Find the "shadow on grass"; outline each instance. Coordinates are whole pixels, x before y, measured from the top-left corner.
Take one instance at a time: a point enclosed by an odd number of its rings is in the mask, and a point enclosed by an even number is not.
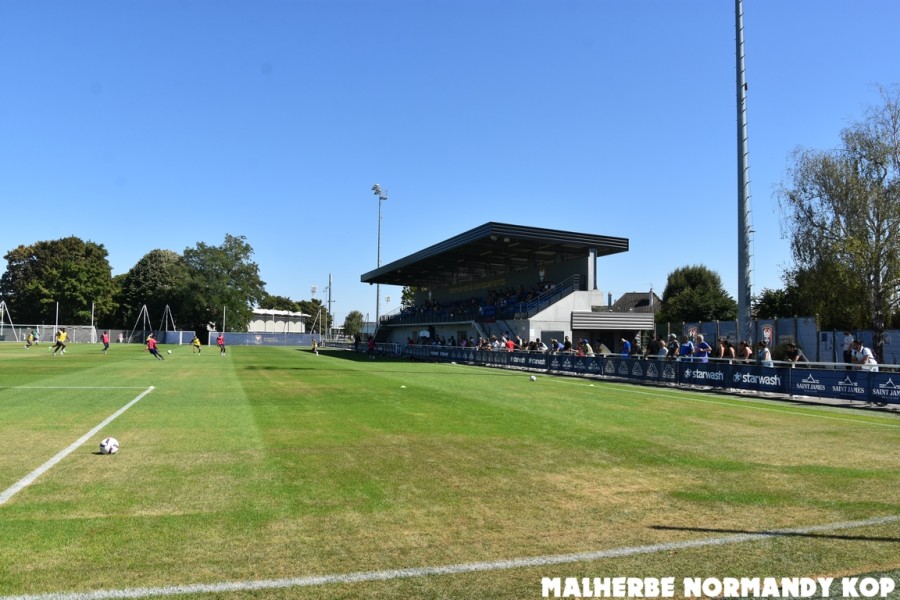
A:
[[[795,532],[787,531],[759,531],[739,529],[706,528],[690,527],[682,527],[658,525],[652,525],[650,529],[670,531],[684,531],[704,533],[743,534],[776,537],[794,537],[839,540],[896,543],[900,543],[900,538],[892,537],[883,537],[852,535],[843,535],[835,534]]]

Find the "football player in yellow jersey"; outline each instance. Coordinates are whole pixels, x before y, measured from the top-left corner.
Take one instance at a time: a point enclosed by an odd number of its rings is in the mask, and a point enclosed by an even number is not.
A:
[[[67,336],[66,328],[61,328],[56,335],[56,342],[52,352],[53,355],[57,355],[56,354],[59,350],[61,355],[65,353]]]

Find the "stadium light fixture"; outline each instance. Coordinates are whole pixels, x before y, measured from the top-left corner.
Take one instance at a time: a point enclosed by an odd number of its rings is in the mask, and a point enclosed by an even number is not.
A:
[[[381,242],[382,202],[388,199],[387,195],[377,183],[372,186],[371,190],[378,198],[378,212],[377,235],[377,268],[380,268],[381,264],[380,251],[381,253]],[[376,315],[375,328],[377,331],[377,327],[380,317],[380,284],[376,283]]]

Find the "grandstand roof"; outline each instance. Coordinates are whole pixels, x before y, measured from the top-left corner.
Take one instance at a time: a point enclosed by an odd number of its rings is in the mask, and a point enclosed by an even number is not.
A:
[[[589,249],[595,248],[598,257],[627,251],[629,246],[628,238],[614,237],[490,222],[361,275],[361,282],[406,286],[429,287],[474,281],[515,271],[524,271],[555,263],[589,256]]]

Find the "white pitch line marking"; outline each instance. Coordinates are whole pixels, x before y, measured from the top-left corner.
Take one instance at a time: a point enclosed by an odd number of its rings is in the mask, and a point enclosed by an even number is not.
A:
[[[74,389],[97,390],[120,389],[146,389],[141,386],[30,386],[26,385],[20,386],[6,386],[0,385],[0,389],[16,389],[27,390],[34,389],[38,390],[57,389]]]
[[[565,564],[709,546],[714,546],[769,539],[773,537],[809,534],[881,525],[900,521],[900,515],[890,515],[863,520],[797,528],[771,530],[757,533],[736,534],[722,537],[630,547],[571,554],[553,555],[485,562],[376,571],[371,571],[267,580],[226,582],[210,584],[196,584],[143,588],[132,588],[113,590],[97,590],[90,592],[64,592],[30,595],[0,596],[0,600],[111,600],[145,598],[189,594],[218,593],[281,589],[374,581],[379,581],[440,575],[447,575]]]
[[[30,485],[41,475],[57,464],[77,449],[107,425],[154,390],[154,386],[150,386],[135,398],[107,418],[69,446],[58,453],[42,465],[0,494],[0,505],[4,504],[20,491]]]

